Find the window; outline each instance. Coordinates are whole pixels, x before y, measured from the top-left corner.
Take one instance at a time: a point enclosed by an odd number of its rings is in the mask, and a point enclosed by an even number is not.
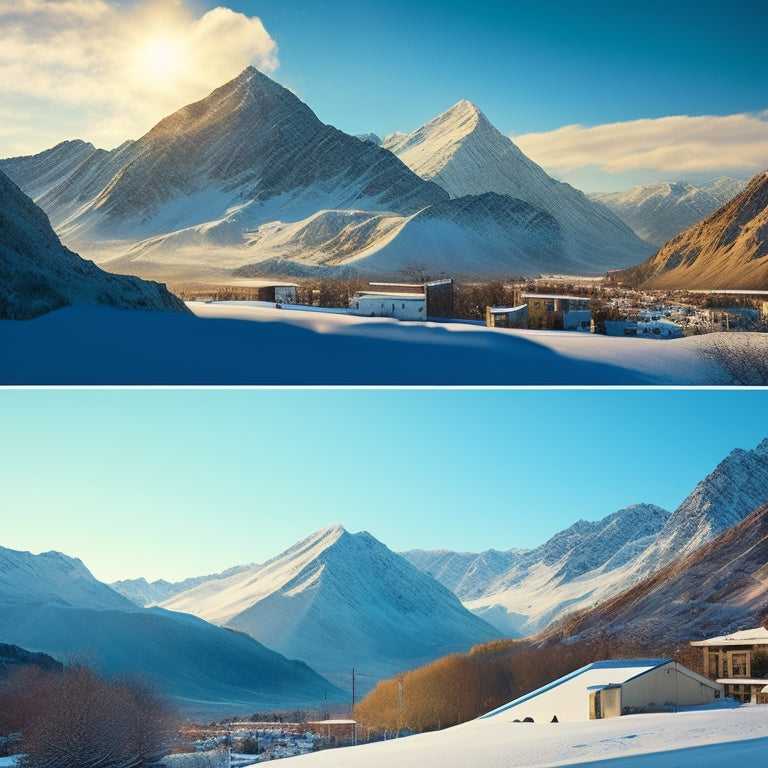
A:
[[[747,662],[748,654],[745,652],[731,652],[731,677],[746,677],[748,673],[747,670]]]

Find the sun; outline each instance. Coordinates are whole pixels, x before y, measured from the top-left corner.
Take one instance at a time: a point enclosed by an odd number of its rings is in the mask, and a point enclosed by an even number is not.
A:
[[[163,35],[148,40],[135,51],[136,73],[150,84],[161,87],[171,85],[177,80],[185,68],[186,60],[184,46],[180,40],[168,35]]]

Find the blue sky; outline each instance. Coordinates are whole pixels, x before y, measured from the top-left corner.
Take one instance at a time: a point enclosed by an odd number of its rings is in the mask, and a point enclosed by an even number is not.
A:
[[[411,131],[465,97],[478,105],[495,125],[552,174],[587,190],[611,190],[659,179],[704,180],[724,173],[746,178],[768,167],[768,84],[763,53],[768,7],[750,0],[620,3],[597,0],[541,2],[350,0],[228,0],[5,0],[0,13],[0,157],[39,151],[65,138],[84,138],[107,148],[142,134],[163,116],[208,93],[252,63],[295,92],[325,121],[349,133]]]
[[[596,520],[632,503],[652,502],[671,510],[734,448],[753,449],[768,433],[764,391],[734,390],[442,390],[6,390],[0,398],[2,546],[36,552],[55,549],[80,558],[101,580],[135,577],[178,579],[222,570],[232,565],[268,559],[315,530],[340,521],[349,531],[367,530],[395,551],[411,548],[443,548],[470,551],[536,546],[580,518]]]

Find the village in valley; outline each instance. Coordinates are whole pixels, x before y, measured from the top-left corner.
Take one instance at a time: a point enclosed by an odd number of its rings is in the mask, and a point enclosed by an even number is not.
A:
[[[425,276],[410,282],[364,281],[360,279],[322,280],[317,288],[311,281],[295,282],[277,279],[233,280],[224,285],[182,284],[175,291],[187,300],[251,302],[278,308],[325,310],[363,317],[384,317],[403,321],[466,322],[498,328],[563,331],[655,339],[670,339],[709,333],[735,331],[768,332],[768,291],[731,289],[711,290],[638,291],[623,285],[609,274],[605,276],[542,275],[536,278],[489,281],[443,277],[434,280]],[[501,298],[508,299],[504,304],[487,303]]]

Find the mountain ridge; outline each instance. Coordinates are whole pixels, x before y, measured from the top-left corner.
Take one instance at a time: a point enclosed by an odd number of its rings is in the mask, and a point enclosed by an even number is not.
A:
[[[706,218],[673,238],[647,260],[635,267],[613,273],[616,278],[641,289],[739,289],[768,290],[768,171],[755,175],[743,191]]]

